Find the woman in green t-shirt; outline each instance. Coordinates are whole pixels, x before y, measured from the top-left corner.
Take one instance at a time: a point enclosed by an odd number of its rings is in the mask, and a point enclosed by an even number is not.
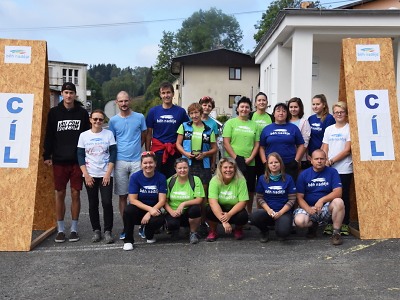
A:
[[[180,226],[189,226],[190,232],[189,242],[192,244],[196,244],[199,242],[197,232],[201,219],[201,212],[200,205],[202,202],[205,195],[204,189],[200,177],[189,175],[189,164],[187,158],[178,158],[175,162],[175,166],[176,174],[169,178],[167,181],[168,190],[167,195],[167,200],[165,207],[167,214],[165,218],[168,230],[172,232],[172,237],[177,237]]]
[[[216,174],[211,180],[209,186],[209,205],[206,210],[206,215],[210,229],[206,241],[213,242],[218,238],[217,231],[217,226],[218,222],[222,224],[226,233],[230,233],[233,232],[235,239],[239,240],[243,238],[243,227],[248,221],[248,214],[245,208],[249,198],[246,181],[233,158],[228,157],[220,160],[217,167]],[[231,228],[234,223],[235,229]]]
[[[260,131],[257,123],[248,118],[252,108],[252,104],[250,99],[246,97],[242,97],[238,102],[236,112],[237,110],[238,117],[230,119],[225,123],[223,131],[223,139],[226,152],[226,156],[234,158],[239,168],[246,180],[248,192],[251,194],[247,205],[248,214],[252,212],[252,207],[256,181],[255,164],[255,158],[258,153],[260,137]]]

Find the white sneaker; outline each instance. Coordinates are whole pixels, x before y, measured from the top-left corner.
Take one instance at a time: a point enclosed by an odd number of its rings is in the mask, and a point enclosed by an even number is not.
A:
[[[150,244],[151,244],[156,242],[156,239],[152,238],[154,239],[147,239],[147,243]]]
[[[128,251],[133,250],[133,244],[131,243],[124,243],[123,249],[124,251]]]

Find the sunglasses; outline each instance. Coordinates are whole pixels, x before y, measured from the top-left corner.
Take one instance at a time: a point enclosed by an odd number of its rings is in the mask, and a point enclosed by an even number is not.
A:
[[[155,156],[155,153],[151,151],[146,151],[141,154],[142,158],[144,156],[150,155],[148,156]]]
[[[98,122],[96,121],[102,122],[105,120],[102,118],[92,118],[93,121]]]

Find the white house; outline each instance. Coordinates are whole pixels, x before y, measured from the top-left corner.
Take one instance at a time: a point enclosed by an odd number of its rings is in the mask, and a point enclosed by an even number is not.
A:
[[[61,91],[62,84],[66,82],[72,82],[76,85],[77,93],[77,100],[81,101],[86,106],[87,94],[87,90],[86,86],[87,80],[87,64],[79,63],[66,62],[54,61],[48,61],[49,78],[49,82],[51,93],[51,106],[55,106],[59,102],[59,98]]]
[[[392,38],[397,79],[397,86],[399,86],[400,42],[400,10],[394,9],[360,9],[355,5],[348,5],[346,9],[286,9],[280,12],[271,28],[266,33],[254,51],[255,62],[260,65],[260,90],[267,94],[271,105],[286,101],[295,96],[300,98],[304,101],[306,115],[311,115],[311,99],[313,95],[322,93],[326,95],[330,106],[338,100],[341,56],[341,43],[344,38],[364,38],[387,37]],[[399,1],[385,0],[374,2],[386,2],[386,6],[393,7]],[[362,3],[371,1],[359,1],[357,5],[363,7]]]

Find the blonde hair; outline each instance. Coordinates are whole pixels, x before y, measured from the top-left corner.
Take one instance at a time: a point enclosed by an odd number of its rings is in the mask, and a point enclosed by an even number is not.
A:
[[[220,183],[223,183],[223,175],[221,171],[222,165],[223,164],[227,162],[228,163],[232,164],[235,172],[234,179],[237,180],[244,177],[242,173],[238,167],[236,162],[233,158],[229,157],[226,157],[219,160],[216,171],[216,175],[215,175],[217,179]]]
[[[338,101],[337,103],[333,104],[332,108],[332,112],[333,112],[335,107],[338,107],[343,109],[346,113],[347,115],[348,113],[347,103],[343,101]]]

